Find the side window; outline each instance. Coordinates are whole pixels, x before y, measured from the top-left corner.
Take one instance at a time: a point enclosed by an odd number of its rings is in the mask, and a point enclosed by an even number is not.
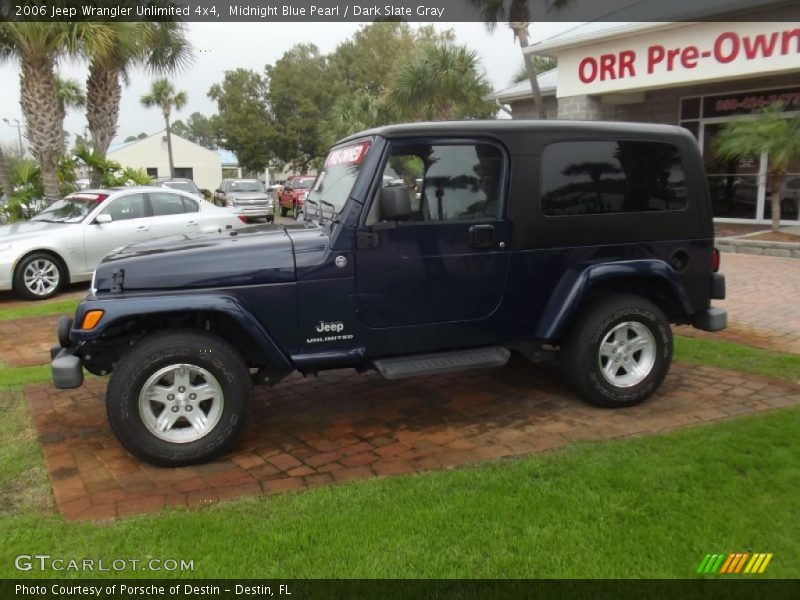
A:
[[[541,208],[546,216],[580,215],[677,210],[685,209],[687,201],[687,188],[679,150],[669,143],[640,141],[577,141],[553,143],[545,147],[542,157]]]
[[[112,221],[119,221],[146,217],[145,202],[144,194],[129,194],[112,201],[107,208],[102,211],[103,214],[108,214],[112,217]]]
[[[184,212],[187,213],[194,213],[199,212],[199,207],[198,203],[190,199],[186,198],[182,198],[183,202]]]
[[[149,196],[154,216],[164,216],[184,213],[183,197],[176,194],[166,193],[157,193],[149,193]]]
[[[383,173],[383,187],[402,186],[409,196],[411,215],[405,220],[426,222],[472,220],[500,217],[502,208],[503,155],[498,148],[490,144],[455,142],[450,144],[395,143]]]

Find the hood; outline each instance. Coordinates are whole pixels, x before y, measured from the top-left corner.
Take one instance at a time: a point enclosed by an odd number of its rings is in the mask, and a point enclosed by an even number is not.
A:
[[[0,244],[18,241],[41,236],[45,236],[49,237],[55,235],[59,231],[71,228],[79,227],[79,224],[61,223],[53,223],[41,221],[25,221],[17,223],[9,224],[0,226]]]
[[[122,286],[125,291],[228,287],[291,282],[295,280],[295,268],[292,243],[284,228],[276,225],[260,225],[227,232],[177,236],[129,245],[108,255],[96,269],[95,286],[98,291],[110,290],[113,272],[124,271]]]

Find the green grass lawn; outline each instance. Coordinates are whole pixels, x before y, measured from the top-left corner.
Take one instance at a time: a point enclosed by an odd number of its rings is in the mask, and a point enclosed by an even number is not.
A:
[[[66,523],[48,507],[49,489],[22,393],[11,387],[0,393],[0,486],[3,517],[0,521],[0,577],[26,576],[13,570],[13,558],[20,553],[44,553],[60,557],[193,559],[195,568],[188,577],[284,578],[305,577],[568,577],[692,577],[705,553],[744,551],[771,552],[775,555],[763,577],[800,577],[800,528],[800,407],[685,429],[665,435],[575,445],[552,453],[452,470],[354,483],[277,496],[250,498],[198,509],[178,509],[101,524]],[[676,358],[733,368],[739,359],[760,373],[791,379],[793,359],[756,350],[749,360],[734,358],[744,352],[736,345],[681,339],[676,344]],[[159,576],[138,571],[131,576]]]
[[[16,320],[17,319],[44,316],[59,315],[64,314],[72,316],[77,308],[80,298],[74,298],[47,302],[34,302],[20,307],[4,308],[0,308],[0,321]]]

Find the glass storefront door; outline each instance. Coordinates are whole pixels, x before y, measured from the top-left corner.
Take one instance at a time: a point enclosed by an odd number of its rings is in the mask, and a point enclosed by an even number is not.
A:
[[[771,205],[772,191],[769,187],[766,176],[769,157],[765,155],[737,160],[724,160],[715,156],[713,149],[714,139],[726,124],[738,119],[749,118],[766,106],[779,100],[784,103],[788,117],[800,114],[800,87],[685,98],[681,101],[681,125],[691,131],[701,143],[712,203],[714,217],[722,219],[748,220],[765,222],[771,220]],[[800,222],[800,158],[791,167],[784,183],[779,191],[781,206],[781,221]]]

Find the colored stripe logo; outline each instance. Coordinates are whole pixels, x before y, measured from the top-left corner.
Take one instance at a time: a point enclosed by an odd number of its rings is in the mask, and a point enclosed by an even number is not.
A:
[[[773,555],[772,553],[745,553],[711,554],[706,554],[697,569],[697,573],[702,574],[760,574],[764,572]]]

